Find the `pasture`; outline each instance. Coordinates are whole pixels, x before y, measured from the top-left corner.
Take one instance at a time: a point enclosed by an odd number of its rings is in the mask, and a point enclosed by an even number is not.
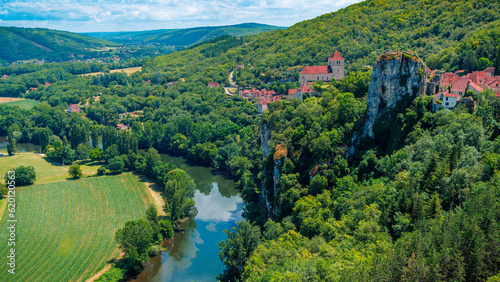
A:
[[[120,69],[110,70],[110,74],[111,73],[121,72],[126,74],[129,75],[135,72],[143,70],[142,69],[142,67],[130,67],[132,68],[128,68]],[[90,73],[78,75],[81,76],[88,76],[86,75],[94,76],[100,74],[106,74],[103,72],[93,72],[95,73]]]
[[[64,181],[41,184],[16,189],[17,224],[16,229],[16,275],[9,274],[6,259],[8,252],[7,240],[10,233],[7,228],[7,212],[0,220],[0,255],[5,263],[0,264],[1,281],[85,281],[101,270],[111,261],[121,255],[114,239],[114,232],[127,221],[144,217],[146,208],[153,201],[144,183],[135,176],[129,173],[116,176],[107,176],[87,178],[73,181]]]
[[[36,179],[35,184],[38,183],[53,181],[63,180],[69,177],[68,172],[69,166],[64,166],[54,163],[48,162],[46,158],[44,158],[37,154],[31,153],[17,153],[13,156],[8,156],[0,157],[0,174],[2,177],[11,169],[16,168],[20,166],[34,166],[36,174]]]
[[[38,101],[32,100],[19,98],[15,98],[4,97],[0,98],[0,103],[2,103],[9,106],[18,106],[22,109],[30,109],[37,105],[40,102]]]

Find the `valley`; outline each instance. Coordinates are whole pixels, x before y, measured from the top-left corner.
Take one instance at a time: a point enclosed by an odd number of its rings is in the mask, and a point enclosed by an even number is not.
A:
[[[256,24],[77,35],[80,44],[72,46],[100,55],[96,57],[68,57],[61,61],[45,58],[42,52],[61,49],[60,59],[72,48],[60,47],[49,39],[62,35],[57,31],[38,30],[22,32],[10,27],[7,32],[19,34],[34,33],[30,40],[45,48],[35,58],[48,62],[11,65],[4,55],[0,78],[0,139],[1,205],[11,200],[8,171],[15,171],[18,207],[17,248],[18,274],[6,276],[7,281],[51,280],[82,281],[100,274],[96,281],[282,281],[498,281],[500,274],[500,173],[500,3],[496,1],[365,0],[285,28]],[[0,232],[0,256],[7,257],[9,229]],[[16,51],[16,61],[34,52],[25,49]],[[4,209],[0,224],[7,227],[10,210]],[[9,265],[3,264],[0,272],[8,274]]]

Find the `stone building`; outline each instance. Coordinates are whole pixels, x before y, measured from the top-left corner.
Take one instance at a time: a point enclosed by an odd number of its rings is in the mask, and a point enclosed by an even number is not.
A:
[[[303,69],[300,73],[299,80],[299,87],[305,84],[312,83],[317,81],[330,82],[334,77],[336,80],[340,80],[344,78],[344,59],[337,50],[336,50],[328,60],[328,66],[308,66]]]

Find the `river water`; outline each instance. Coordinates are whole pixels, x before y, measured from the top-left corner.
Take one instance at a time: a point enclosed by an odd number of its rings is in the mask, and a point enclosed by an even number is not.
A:
[[[222,272],[223,265],[218,256],[219,248],[218,243],[226,239],[224,230],[236,226],[236,222],[242,219],[243,201],[234,187],[234,181],[227,179],[211,168],[188,165],[183,158],[162,155],[162,161],[171,163],[187,172],[197,185],[197,190],[194,197],[198,213],[194,219],[189,220],[181,227],[186,231],[175,234],[173,240],[166,245],[167,250],[150,259],[146,268],[135,280],[141,282],[152,281],[156,282],[173,281],[217,281],[216,276]]]
[[[41,153],[41,147],[42,146],[29,143],[16,143],[16,148],[17,152],[32,152]],[[0,137],[0,150],[7,150],[7,143],[8,145],[7,139],[6,137]]]

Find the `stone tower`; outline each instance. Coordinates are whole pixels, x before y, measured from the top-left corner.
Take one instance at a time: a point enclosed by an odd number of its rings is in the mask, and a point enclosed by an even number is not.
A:
[[[344,78],[344,58],[341,56],[337,50],[335,50],[335,51],[332,55],[328,60],[328,64],[329,72],[331,72],[336,80],[340,80]]]

